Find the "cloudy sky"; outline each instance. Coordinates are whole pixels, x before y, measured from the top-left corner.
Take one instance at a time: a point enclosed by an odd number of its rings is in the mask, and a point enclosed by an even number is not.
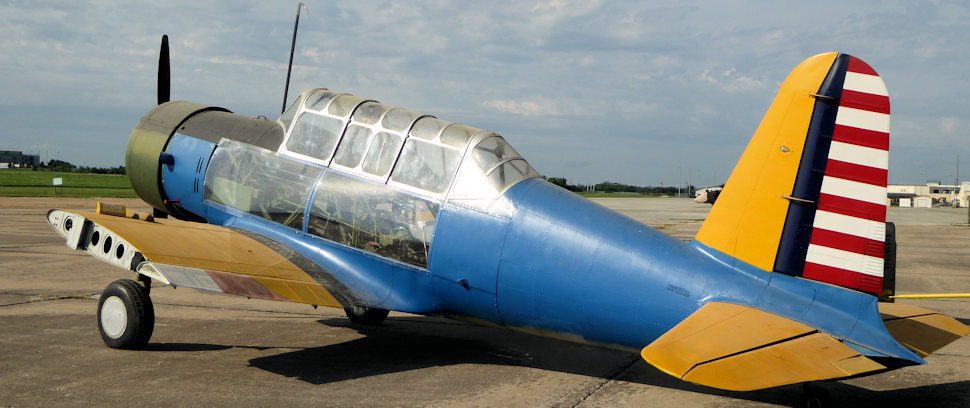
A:
[[[891,183],[919,183],[928,179],[955,180],[957,156],[963,161],[962,179],[970,179],[970,15],[963,1],[836,1],[628,2],[553,0],[549,1],[364,1],[342,2],[306,0],[309,13],[302,14],[290,96],[308,87],[326,87],[501,133],[544,175],[566,177],[570,183],[620,182],[639,185],[718,184],[725,181],[786,75],[802,60],[820,52],[841,51],[863,58],[881,74],[892,96]],[[58,0],[0,1],[0,149],[22,150],[89,166],[120,166],[131,127],[154,105],[158,42],[162,33],[171,36],[173,98],[221,106],[243,115],[279,116],[296,1],[243,1],[171,0],[160,2]]]

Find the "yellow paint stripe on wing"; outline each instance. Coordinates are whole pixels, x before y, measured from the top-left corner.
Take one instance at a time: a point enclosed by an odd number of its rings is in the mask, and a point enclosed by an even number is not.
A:
[[[700,242],[767,271],[772,271],[790,201],[784,197],[791,196],[816,100],[812,95],[818,91],[839,53],[829,53],[814,56],[801,63],[787,78],[727,182],[696,238]]]

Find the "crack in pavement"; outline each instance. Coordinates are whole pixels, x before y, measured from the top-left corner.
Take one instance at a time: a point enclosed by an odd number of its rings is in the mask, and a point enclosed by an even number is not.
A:
[[[52,295],[34,294],[15,292],[0,292],[0,295],[9,295],[28,296],[25,301],[15,303],[0,305],[0,307],[5,307],[10,306],[59,300],[88,300],[97,299],[100,297],[100,293],[86,294]]]
[[[640,360],[639,354],[638,356],[632,358],[629,362],[604,379],[600,384],[587,393],[572,406],[572,408],[576,408],[587,400],[587,399],[606,385],[631,368]]]

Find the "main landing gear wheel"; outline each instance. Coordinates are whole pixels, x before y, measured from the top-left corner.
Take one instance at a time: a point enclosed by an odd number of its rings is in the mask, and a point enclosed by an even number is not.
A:
[[[350,320],[354,323],[366,325],[379,325],[385,320],[389,312],[388,310],[358,306],[355,305],[344,309],[346,314]]]
[[[139,349],[144,347],[152,335],[154,323],[154,309],[146,288],[134,280],[122,279],[111,283],[103,291],[100,298],[98,308],[98,325],[100,334],[105,344],[115,349]]]

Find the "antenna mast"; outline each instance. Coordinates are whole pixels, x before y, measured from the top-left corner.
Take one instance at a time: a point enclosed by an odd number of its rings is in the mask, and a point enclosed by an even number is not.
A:
[[[283,102],[281,112],[281,114],[285,112],[289,86],[292,66],[299,20],[301,9],[306,9],[305,3],[300,2],[298,5],[295,21],[292,40],[286,79]]]

